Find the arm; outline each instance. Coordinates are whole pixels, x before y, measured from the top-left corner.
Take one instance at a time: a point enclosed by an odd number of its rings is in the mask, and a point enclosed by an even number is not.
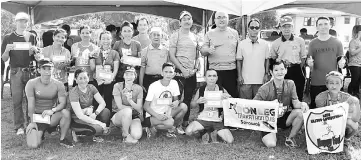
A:
[[[95,62],[95,58],[94,60],[93,58],[89,60],[90,68],[91,71],[94,72],[96,68]]]
[[[200,50],[200,51],[202,55],[203,56],[207,56],[211,54],[210,51],[211,53],[210,48],[210,43],[209,32],[205,35],[204,40],[204,42]]]
[[[106,104],[104,100],[100,94],[99,93],[99,92],[95,94],[94,97],[95,99],[98,103],[99,104],[97,110],[95,112],[99,113],[105,108]]]
[[[349,50],[351,55],[355,55],[361,52],[361,46],[357,46],[356,41],[353,39],[352,39],[349,45],[350,50]]]
[[[302,39],[301,40],[301,47],[300,45],[301,49],[300,51],[301,53],[301,58],[300,56],[301,62],[301,67],[302,69],[305,65],[305,61],[307,56],[306,49],[305,41]]]
[[[119,61],[114,61],[114,66],[112,74],[113,80],[115,78],[118,72],[119,66]]]
[[[99,125],[103,123],[99,121],[91,118],[88,116],[84,115],[84,114],[80,106],[80,103],[78,102],[71,102],[71,106],[76,116],[81,120],[87,123],[93,124],[97,124]]]
[[[352,121],[357,122],[360,120],[361,113],[360,112],[360,104],[359,100],[355,97],[354,96],[350,96],[347,100],[347,102],[349,105],[349,107],[353,107],[353,111],[351,117]],[[350,111],[350,108],[349,109]],[[349,113],[350,115],[350,112]]]
[[[58,102],[59,102],[57,106],[55,108],[56,112],[59,111],[60,111],[65,108],[66,104],[66,94],[65,87],[62,83],[58,83]]]
[[[137,111],[139,112],[137,113],[142,113],[143,112],[142,105],[143,104],[142,101],[143,101],[142,98],[138,98],[136,104],[131,98],[130,101],[128,101],[130,104],[132,108],[133,108]]]
[[[10,58],[9,54],[10,50],[14,47],[13,46],[14,45],[8,44],[8,36],[6,35],[3,40],[1,47],[2,59],[4,62],[8,61],[9,57]],[[12,46],[11,48],[7,47],[9,46]]]
[[[197,104],[199,97],[199,88],[196,93],[192,99],[191,104],[190,102],[190,106],[196,107],[197,105],[198,107],[198,102]]]
[[[183,74],[186,70],[180,63],[176,57],[176,48],[173,48],[173,47],[169,49],[169,54],[170,60],[176,67],[177,68],[181,70]]]
[[[143,86],[144,75],[145,73],[145,68],[147,64],[146,53],[148,51],[143,50],[142,52],[141,61],[141,65],[139,77],[139,85]]]
[[[144,106],[144,110],[152,116],[156,117],[160,114],[157,113],[150,107],[151,101],[145,101]]]
[[[35,111],[35,104],[34,87],[31,79],[26,85],[25,87],[25,91],[28,102],[28,116],[30,117],[30,121],[33,122],[33,115]]]

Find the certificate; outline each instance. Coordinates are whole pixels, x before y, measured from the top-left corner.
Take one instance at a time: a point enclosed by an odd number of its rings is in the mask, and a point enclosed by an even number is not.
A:
[[[64,56],[53,56],[52,58],[53,62],[62,62],[66,61],[66,57]]]
[[[156,100],[156,101],[155,105],[158,106],[167,106],[171,104],[172,102],[172,98],[159,98],[157,99]]]
[[[43,117],[42,116],[41,114],[33,114],[33,122],[40,123],[50,124],[50,117],[51,116],[47,115]]]
[[[141,58],[139,58],[131,56],[124,56],[123,59],[123,63],[126,64],[134,66],[141,66]]]
[[[31,46],[31,43],[29,42],[13,42],[14,46],[14,50],[29,50]]]
[[[221,108],[223,107],[221,101],[221,97],[223,92],[221,91],[207,91],[205,92],[204,93],[204,97],[206,98],[207,102],[205,103],[205,107]]]
[[[111,79],[112,75],[112,73],[103,72],[99,72],[98,76],[100,79],[109,80]]]
[[[112,74],[110,70],[108,69],[103,68],[103,66],[101,65],[97,65],[96,68],[96,78],[99,79],[107,80],[111,80]]]

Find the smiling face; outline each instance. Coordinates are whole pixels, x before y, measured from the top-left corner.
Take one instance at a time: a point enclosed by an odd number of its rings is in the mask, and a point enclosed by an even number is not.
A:
[[[19,19],[21,20],[16,20],[16,28],[22,30],[26,30],[29,25],[29,21],[25,19]]]
[[[148,32],[149,26],[147,22],[147,20],[143,19],[141,21],[140,19],[138,25],[137,29],[139,32],[140,33],[144,33],[144,34]]]
[[[89,77],[87,72],[82,72],[76,77],[76,81],[78,85],[84,88],[88,84],[89,80]]]
[[[343,85],[342,81],[339,77],[335,76],[330,76],[326,78],[326,86],[330,92],[334,93],[338,93],[341,89]]]
[[[112,39],[112,35],[110,34],[104,33],[106,34],[103,34],[101,35],[99,44],[104,48],[104,46],[108,48],[109,48],[110,44],[111,46]]]
[[[317,29],[320,35],[321,34],[329,34],[330,26],[330,21],[326,19],[320,19],[320,21],[319,19],[317,23],[316,26],[317,24]]]
[[[136,77],[136,76],[135,72],[130,72],[128,71],[124,73],[123,77],[126,84],[132,84],[134,81]]]
[[[39,70],[41,77],[41,79],[45,81],[49,81],[51,77],[53,69],[53,67],[47,66],[43,66],[45,67],[40,67],[40,72]]]
[[[193,23],[192,17],[188,15],[183,16],[180,20],[180,24],[182,28],[186,28],[189,29],[192,27]]]
[[[248,28],[249,34],[250,37],[254,38],[258,36],[260,29],[259,31],[260,27],[260,24],[256,21],[252,21],[249,26]]]
[[[55,35],[53,37],[54,43],[53,41],[54,44],[61,45],[65,43],[66,39],[67,33],[63,32],[60,32]]]
[[[160,44],[161,40],[161,36],[162,36],[160,32],[158,31],[153,31],[150,35],[150,37],[149,37],[152,42],[152,44]]]
[[[218,80],[218,76],[216,71],[214,70],[208,70],[206,73],[206,79],[205,79],[207,84],[209,85],[210,84],[216,84],[217,80]]]
[[[121,34],[123,38],[128,40],[132,38],[133,34],[133,28],[132,28],[129,26],[124,26],[121,31]]]
[[[228,18],[228,14],[227,14],[223,12],[217,12],[215,15],[215,22],[216,26],[220,28],[224,28],[228,26],[229,19]]]
[[[91,37],[91,32],[90,28],[83,28],[80,32],[80,36],[83,42],[84,41],[90,41]]]
[[[274,66],[272,70],[271,73],[273,77],[274,78],[279,80],[283,80],[286,74],[287,74],[287,70],[284,65],[283,63],[275,65]]]

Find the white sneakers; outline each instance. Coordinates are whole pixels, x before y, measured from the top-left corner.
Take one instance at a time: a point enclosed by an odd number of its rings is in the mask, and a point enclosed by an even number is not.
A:
[[[16,133],[16,135],[24,135],[25,132],[23,128],[19,128]]]

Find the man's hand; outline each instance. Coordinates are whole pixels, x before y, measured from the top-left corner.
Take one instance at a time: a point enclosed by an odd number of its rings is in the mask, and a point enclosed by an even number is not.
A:
[[[242,76],[238,76],[238,81],[239,85],[243,85],[244,81],[243,77]]]
[[[232,98],[230,97],[232,96],[227,93],[223,93],[221,96],[222,101],[224,99]]]
[[[306,113],[309,109],[309,107],[307,103],[305,102],[300,102],[300,106],[303,113]]]
[[[12,50],[14,50],[15,46],[14,44],[7,44],[6,46],[5,53],[7,53]]]
[[[190,73],[189,70],[188,70],[184,68],[182,69],[180,69],[184,77],[186,78],[190,77]]]
[[[89,115],[89,117],[95,120],[97,116],[95,113],[93,113]]]
[[[207,102],[206,98],[205,97],[201,97],[195,102],[198,104],[203,104]]]
[[[49,115],[50,116],[54,114],[55,113],[51,110],[45,110],[42,112],[42,116],[43,118],[47,115]]]
[[[313,61],[312,57],[309,57],[306,62],[308,63],[306,64],[310,67],[313,67],[314,63],[314,59]]]
[[[161,121],[164,121],[168,119],[168,116],[164,114],[158,114],[154,117],[157,119]]]
[[[31,56],[32,55],[40,52],[36,46],[31,46],[29,50],[29,55]]]
[[[214,46],[210,46],[208,50],[209,55],[210,54],[214,54],[215,52],[215,47]]]

